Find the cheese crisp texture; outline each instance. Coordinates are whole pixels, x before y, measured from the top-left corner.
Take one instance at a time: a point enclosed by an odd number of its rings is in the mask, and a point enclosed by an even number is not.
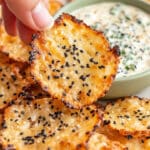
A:
[[[0,109],[2,109],[6,106],[12,101],[15,100],[24,87],[25,87],[30,84],[26,81],[20,73],[21,69],[21,65],[19,63],[13,62],[4,54],[3,55],[0,51]]]
[[[101,32],[97,32],[86,25],[81,21],[77,20],[73,17],[67,14],[62,14],[56,21],[52,29],[39,33],[35,39],[32,44],[33,51],[33,61],[31,57],[29,61],[32,61],[32,65],[31,72],[35,79],[40,83],[44,90],[48,92],[53,96],[61,100],[69,106],[72,107],[79,108],[85,105],[88,105],[94,102],[99,98],[104,96],[109,89],[115,76],[117,70],[118,62],[119,62],[117,53],[116,48],[112,49],[109,48],[109,44]],[[34,55],[35,54],[39,53],[39,55]]]
[[[137,97],[129,97],[124,99],[120,99],[116,102],[113,102],[106,106],[105,112],[104,115],[104,125],[108,125],[108,127],[112,128],[119,131],[121,135],[130,135],[135,137],[150,136],[150,100],[146,99],[141,99]]]
[[[55,99],[48,98],[44,99],[39,99],[35,100],[30,103],[26,103],[24,102],[13,105],[5,109],[4,116],[3,128],[1,131],[2,137],[0,137],[1,144],[7,149],[10,145],[16,150],[61,150],[59,149],[66,150],[72,150],[79,149],[85,145],[92,132],[95,128],[95,126],[98,126],[100,122],[100,115],[98,111],[94,105],[89,106],[84,108],[80,110],[72,109],[67,108],[61,101]]]

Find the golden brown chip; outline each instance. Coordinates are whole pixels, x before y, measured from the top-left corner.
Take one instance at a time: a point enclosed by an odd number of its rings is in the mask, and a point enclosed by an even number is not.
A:
[[[110,140],[113,142],[115,141],[116,143],[116,141],[120,143],[125,147],[128,148],[125,150],[149,150],[150,148],[150,139],[149,137],[139,138],[135,138],[130,135],[129,136],[125,136],[121,135],[118,131],[111,129],[106,126],[102,127],[101,127],[96,131],[100,134],[103,134],[104,135]]]
[[[62,4],[57,0],[49,0],[49,11],[51,15],[55,15],[58,10],[62,7]]]
[[[135,137],[150,136],[150,100],[148,99],[143,99],[136,97],[127,97],[129,98],[120,99],[116,102],[112,102],[112,103],[106,106],[104,116],[104,125],[106,124],[107,126],[111,128],[119,131],[121,135],[127,135],[125,136],[131,135]]]
[[[108,41],[105,38],[102,33],[97,31],[93,30],[82,22],[67,14],[62,14],[56,21],[52,29],[45,32],[38,33],[39,38],[32,42],[32,46],[36,49],[40,51],[40,55],[37,56],[33,55],[33,60],[32,67],[31,71],[36,80],[40,83],[44,90],[48,91],[51,95],[59,99],[61,99],[67,104],[72,107],[78,108],[83,106],[88,105],[94,102],[99,98],[104,96],[109,89],[115,76],[117,70],[118,62],[118,57],[116,49],[110,49]]]
[[[12,101],[16,99],[18,95],[22,90],[23,88],[29,84],[25,79],[23,79],[22,75],[20,73],[20,67],[21,65],[19,63],[11,62],[9,58],[4,54],[0,53],[0,109],[4,108],[6,106]]]
[[[125,148],[120,142],[115,141],[111,141],[108,137],[103,134],[102,134],[95,132],[90,138],[88,142],[88,150],[126,150],[126,146]]]
[[[29,45],[27,45],[20,40],[18,36],[11,36],[7,34],[4,28],[4,26],[1,20],[0,27],[0,51],[2,51],[4,53],[9,55],[9,57],[17,61],[24,62],[28,62],[28,60],[30,56],[30,51],[31,49]]]
[[[4,120],[3,125],[4,127],[1,132],[2,136],[0,139],[5,149],[8,145],[12,145],[16,150],[56,150],[64,149],[65,150],[74,150],[81,147],[82,148],[88,139],[91,133],[100,122],[100,115],[98,111],[94,105],[86,107],[80,110],[72,109],[67,108],[61,101],[54,99],[48,98],[43,99],[35,100],[30,103],[21,103],[13,105],[5,109],[4,116]]]

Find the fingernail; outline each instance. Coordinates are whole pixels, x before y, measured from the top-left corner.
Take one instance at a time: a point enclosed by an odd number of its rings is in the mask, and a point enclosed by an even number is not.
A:
[[[50,15],[48,10],[46,8],[42,2],[39,2],[36,6],[32,11],[32,16],[34,21],[36,25],[39,29],[44,29],[48,27],[51,27],[52,26],[54,21],[53,20],[52,16]]]

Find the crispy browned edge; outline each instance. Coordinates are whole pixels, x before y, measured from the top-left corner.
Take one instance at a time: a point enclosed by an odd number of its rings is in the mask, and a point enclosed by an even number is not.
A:
[[[128,131],[126,131],[122,129],[123,130],[118,130],[118,131],[121,135],[126,136],[128,136],[140,138],[147,136],[146,137],[148,136],[149,138],[150,134],[150,129],[148,130],[149,129],[145,130],[139,131],[136,130],[132,132]],[[150,101],[150,99],[142,97],[136,96],[125,96],[127,97],[122,97],[118,98],[115,102],[114,100],[108,103],[105,107],[105,109],[107,105],[112,105],[118,101],[123,101],[130,98],[132,99],[137,98],[142,101],[142,100],[146,101]],[[109,127],[109,128],[117,131],[117,129],[116,129],[112,127],[111,126],[109,121],[105,120],[104,119],[103,117],[102,125],[105,126]],[[105,110],[104,108],[104,112],[105,114]]]
[[[88,142],[90,138],[96,130],[98,127],[99,129],[102,123],[103,113],[98,105],[94,104],[91,106],[94,106],[96,111],[97,114],[98,112],[98,119],[97,123],[93,128],[91,132],[92,133],[88,132],[86,133],[88,137],[86,141],[83,143],[77,145],[75,149],[78,150],[88,150]],[[5,146],[2,142],[0,138],[0,150],[1,150],[2,147],[2,150],[17,150],[13,147],[15,146],[11,144],[6,145]],[[9,108],[8,107],[3,110],[1,111],[0,112],[2,115],[2,121],[3,121],[1,125],[0,126],[0,131],[3,125],[5,129],[5,122],[4,118],[5,114],[5,109]],[[33,101],[35,101],[34,99]],[[18,105],[20,105],[19,103]]]
[[[42,55],[39,49],[35,45],[37,44],[34,44],[38,39],[42,44],[45,39],[43,37],[43,32],[38,32],[32,36],[32,42],[30,44],[32,51],[31,50],[29,61],[31,65],[31,73],[32,79],[33,77],[35,81],[40,84],[40,85],[44,91],[48,92],[47,87],[43,86],[42,82],[37,80],[36,79],[36,78],[32,72],[32,71],[34,67],[34,61],[41,55]],[[93,29],[82,21],[69,14],[65,13],[64,13],[58,17],[55,21],[53,28],[55,28],[59,25],[64,25],[63,19],[69,19],[74,22],[81,26],[88,28],[90,30],[95,33],[99,36],[99,35],[103,37],[104,41],[108,41],[105,37],[103,33],[104,32],[98,31]],[[108,92],[111,85],[116,76],[119,62],[120,50],[119,52],[118,46],[116,46],[112,48],[111,49],[109,44],[109,49],[115,57],[116,59],[116,74],[112,74],[111,79],[111,83],[109,87],[100,95],[99,94],[99,98],[104,97],[107,93]],[[74,106],[71,104],[62,99],[63,103],[70,108],[75,108],[79,109],[85,106],[87,106],[91,104],[91,103],[83,105],[84,104],[80,104],[83,106]],[[53,94],[52,97],[56,98]],[[50,92],[49,94],[51,94]]]
[[[12,99],[4,108],[0,108],[0,113],[3,112],[4,109],[11,105],[15,103],[15,102],[22,92],[32,85],[35,84],[34,80],[31,78],[26,78],[26,73],[24,72],[28,67],[29,69],[29,65],[26,63],[24,63],[16,61],[9,57],[9,55],[1,51],[0,50],[0,54],[2,54],[2,55],[7,57],[8,59],[8,63],[11,63],[9,64],[13,63],[15,65],[13,66],[18,66],[20,68],[19,73],[22,77],[24,80],[25,78],[28,83],[24,86],[22,88],[18,94],[16,96],[12,97]]]

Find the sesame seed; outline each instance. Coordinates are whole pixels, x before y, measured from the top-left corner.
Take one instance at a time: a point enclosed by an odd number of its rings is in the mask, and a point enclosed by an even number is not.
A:
[[[50,76],[48,74],[47,79],[50,80]]]

